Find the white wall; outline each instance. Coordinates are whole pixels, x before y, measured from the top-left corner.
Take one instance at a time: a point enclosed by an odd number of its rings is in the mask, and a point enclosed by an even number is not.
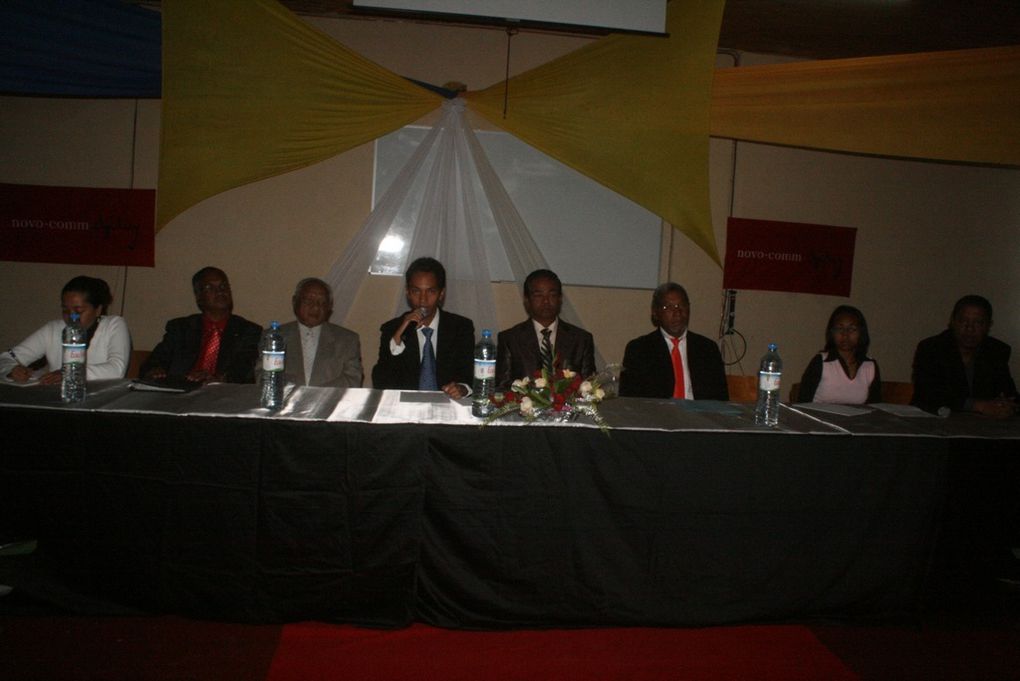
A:
[[[911,355],[917,340],[943,328],[954,299],[972,291],[989,296],[997,312],[993,334],[1014,345],[1020,343],[1020,275],[1015,267],[1020,244],[1020,172],[1016,170],[892,160],[739,143],[733,215],[858,227],[852,303],[863,309],[871,326],[874,354],[888,380],[908,380]],[[324,274],[369,212],[372,170],[372,145],[366,145],[314,166],[224,193],[187,210],[156,236],[156,268],[126,268],[0,262],[0,307],[7,312],[0,333],[0,347],[8,347],[59,313],[58,289],[79,272],[105,278],[115,290],[115,312],[122,302],[136,348],[150,348],[159,340],[165,319],[194,311],[189,275],[206,263],[223,267],[232,279],[237,313],[261,323],[290,317],[289,298],[294,283],[303,276]],[[159,134],[159,102],[140,101],[135,132],[135,102],[1,97],[0,102],[0,180],[4,183],[155,188]],[[321,19],[312,22],[357,51],[400,74],[439,84],[456,79],[477,90],[503,79],[506,36],[501,31],[399,22]],[[823,326],[832,308],[847,299],[825,296],[743,291],[738,294],[736,327],[748,338],[748,355],[732,372],[753,372],[766,343],[779,342],[792,383],[822,342]],[[569,291],[607,361],[620,360],[626,340],[648,331],[649,291],[575,288]],[[715,337],[721,304],[722,271],[678,232],[666,256],[671,278],[686,285],[692,296],[694,330]],[[361,334],[366,369],[375,363],[378,325],[389,317],[401,283],[395,278],[373,278],[358,292],[348,325]],[[525,33],[513,38],[512,73],[521,72],[584,44],[584,39]],[[725,248],[725,223],[729,208],[732,142],[713,139],[711,161],[713,215],[721,251]],[[500,284],[495,293],[501,327],[523,319],[518,288]]]

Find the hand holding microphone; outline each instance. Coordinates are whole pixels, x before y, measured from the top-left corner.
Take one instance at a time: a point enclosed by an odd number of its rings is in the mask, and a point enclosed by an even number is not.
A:
[[[401,339],[404,333],[408,328],[412,328],[419,325],[425,320],[428,315],[428,309],[425,307],[417,307],[408,311],[403,317],[403,321],[396,330],[393,337],[393,341],[398,344],[402,343]]]

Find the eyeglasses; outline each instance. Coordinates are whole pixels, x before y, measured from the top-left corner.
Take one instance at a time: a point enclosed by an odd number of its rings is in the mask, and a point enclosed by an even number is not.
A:
[[[851,334],[859,332],[859,327],[852,325],[849,326],[842,326],[832,327],[830,331],[834,334]]]
[[[656,308],[662,312],[667,312],[671,311],[676,312],[685,311],[689,308],[685,305],[679,304],[665,304]]]
[[[201,286],[200,290],[207,293],[212,292],[230,292],[230,287],[229,283],[221,283],[219,284],[206,284]]]

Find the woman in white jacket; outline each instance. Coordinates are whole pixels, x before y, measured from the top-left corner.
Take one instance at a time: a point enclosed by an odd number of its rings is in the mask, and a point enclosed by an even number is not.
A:
[[[105,280],[84,276],[78,276],[69,281],[61,291],[62,319],[50,321],[23,341],[0,356],[0,375],[16,382],[28,382],[35,376],[29,366],[45,356],[48,368],[38,379],[41,384],[58,384],[61,379],[62,349],[62,332],[72,313],[78,313],[80,323],[86,331],[87,345],[86,378],[90,380],[121,378],[127,373],[131,349],[130,335],[122,317],[105,315],[112,300],[110,289]]]

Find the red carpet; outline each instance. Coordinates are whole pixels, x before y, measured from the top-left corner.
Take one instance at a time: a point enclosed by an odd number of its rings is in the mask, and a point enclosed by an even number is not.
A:
[[[804,681],[1020,681],[1020,617],[989,614],[944,618],[916,627],[860,626],[753,626],[700,629],[606,629],[493,632],[449,631],[418,625],[403,630],[384,631],[315,623],[281,626],[259,626],[199,621],[176,617],[102,617],[22,615],[0,615],[0,681],[271,681],[334,679],[346,681],[418,679],[488,681],[507,679],[529,680],[713,681],[722,679]]]
[[[373,631],[338,625],[309,623],[285,626],[266,681],[382,680],[500,681],[514,679],[554,679],[558,681],[680,681],[689,680],[708,681],[740,680],[771,681],[849,681],[858,679],[803,626],[754,626],[699,629],[605,629],[481,632],[448,631],[420,625],[397,631]]]

